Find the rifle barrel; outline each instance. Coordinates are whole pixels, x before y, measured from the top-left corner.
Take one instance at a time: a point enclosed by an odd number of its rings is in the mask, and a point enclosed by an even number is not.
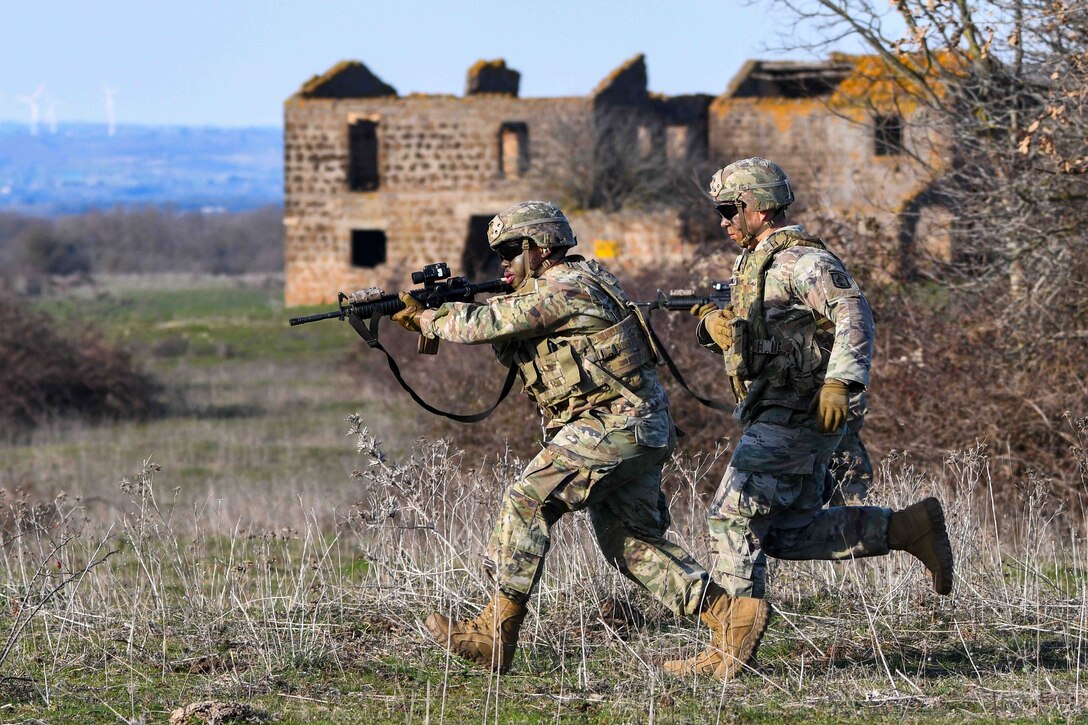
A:
[[[294,326],[335,317],[339,318],[343,315],[339,310],[334,312],[321,313],[307,316],[292,318],[289,321],[289,325]]]
[[[344,318],[348,308],[360,319],[369,319],[375,316],[390,316],[406,307],[397,294],[390,294],[366,303],[354,303],[342,310],[289,319],[290,326],[294,326],[331,318]],[[455,301],[461,298],[470,300],[476,294],[512,291],[510,287],[502,278],[478,283],[466,283],[449,288],[440,287],[435,289],[423,288],[413,290],[409,293],[418,299],[425,299],[436,292],[438,293],[438,301]]]
[[[500,277],[499,279],[491,280],[470,285],[474,294],[501,292],[509,292],[513,290],[508,283]]]

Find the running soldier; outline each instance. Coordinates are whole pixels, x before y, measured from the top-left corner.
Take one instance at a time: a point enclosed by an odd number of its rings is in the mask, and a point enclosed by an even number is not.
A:
[[[709,192],[721,217],[721,226],[741,249],[731,279],[732,303],[723,310],[705,310],[696,331],[700,344],[722,355],[737,404],[733,417],[745,426],[707,515],[721,588],[710,583],[702,618],[711,630],[711,646],[694,658],[666,663],[666,671],[676,674],[705,674],[728,680],[741,666],[729,658],[735,651],[754,653],[767,623],[765,595],[766,555],[795,560],[839,560],[883,555],[892,550],[907,551],[924,562],[940,595],[952,592],[953,559],[940,501],[930,497],[901,511],[869,506],[823,508],[826,468],[846,426],[850,398],[863,392],[869,382],[875,328],[868,303],[840,260],[800,226],[788,224],[785,211],[795,198],[783,169],[764,158],[748,158],[726,166],[712,177]]]
[[[488,243],[501,257],[504,277],[515,291],[480,303],[448,303],[434,310],[422,310],[408,294],[401,297],[408,307],[392,318],[407,329],[428,337],[466,344],[492,344],[502,366],[516,366],[527,395],[534,400],[546,420],[545,445],[503,496],[498,518],[488,544],[485,565],[497,585],[493,596],[476,619],[454,623],[440,613],[431,614],[424,624],[433,637],[449,651],[482,666],[504,673],[512,662],[530,594],[541,577],[553,525],[567,512],[586,509],[599,546],[607,561],[676,614],[697,614],[710,581],[706,570],[684,550],[664,537],[671,522],[666,497],[661,488],[662,466],[677,445],[666,394],[653,368],[655,360],[645,333],[617,279],[599,263],[566,253],[577,242],[565,215],[552,204],[537,201],[518,204],[496,215],[488,227]]]

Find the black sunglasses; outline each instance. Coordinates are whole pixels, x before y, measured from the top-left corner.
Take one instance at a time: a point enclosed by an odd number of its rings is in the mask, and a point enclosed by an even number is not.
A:
[[[510,262],[517,258],[523,251],[522,240],[514,240],[500,245],[495,250],[502,260]]]
[[[716,209],[723,219],[731,222],[737,215],[743,204],[739,205],[734,203],[724,203],[716,206]]]

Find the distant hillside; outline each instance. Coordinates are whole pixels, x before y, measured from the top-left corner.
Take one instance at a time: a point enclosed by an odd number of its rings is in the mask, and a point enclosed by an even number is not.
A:
[[[280,128],[233,128],[118,126],[114,137],[108,137],[105,124],[60,124],[55,135],[42,125],[37,136],[31,135],[26,125],[4,120],[0,125],[0,210],[51,216],[111,207],[140,205],[171,206],[183,210],[243,210],[282,202],[283,150]]]

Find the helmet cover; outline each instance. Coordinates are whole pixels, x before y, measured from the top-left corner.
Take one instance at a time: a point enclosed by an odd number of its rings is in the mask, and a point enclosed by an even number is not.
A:
[[[776,163],[762,157],[753,157],[734,162],[716,172],[710,181],[709,194],[715,204],[742,204],[747,207],[759,211],[787,208],[794,200],[794,195],[786,174]]]
[[[507,242],[530,238],[536,247],[572,247],[578,244],[566,217],[560,209],[549,202],[537,201],[528,201],[514,205],[496,215],[489,224],[487,233],[489,246],[494,249]]]

